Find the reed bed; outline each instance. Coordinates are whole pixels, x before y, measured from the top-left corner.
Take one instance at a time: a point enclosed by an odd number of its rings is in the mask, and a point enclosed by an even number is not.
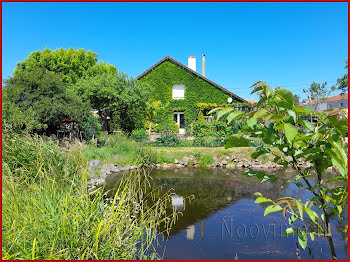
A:
[[[101,188],[89,193],[86,186],[88,175],[85,168],[87,162],[79,150],[68,152],[63,151],[55,141],[47,140],[37,137],[33,137],[4,133],[3,138],[3,164],[2,213],[2,245],[3,259],[153,259],[161,258],[155,250],[160,229],[166,234],[176,219],[177,213],[167,211],[171,205],[171,191],[160,194],[149,189],[149,179],[147,170],[139,170],[123,177],[112,198]]]

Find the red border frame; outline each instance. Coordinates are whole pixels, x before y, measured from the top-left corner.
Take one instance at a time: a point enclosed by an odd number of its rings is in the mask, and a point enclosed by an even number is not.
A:
[[[28,0],[19,0],[15,1],[9,0],[0,0],[1,2],[0,12],[2,17],[2,3],[19,2],[263,2],[261,3],[268,2],[321,2],[348,2],[348,17],[350,9],[349,4],[349,0],[332,0],[334,1],[326,0],[310,0],[306,1],[300,0],[288,0],[284,1],[274,0],[265,1],[261,0],[243,0],[239,1],[235,0],[220,0],[216,1],[210,0],[193,0],[189,1],[183,0],[155,0],[151,1],[143,0],[126,0],[122,1],[114,0],[104,0],[100,1],[92,0],[71,0],[73,1],[65,0],[36,0],[32,1]],[[1,176],[0,184],[1,188],[0,190],[1,192],[0,196],[1,204],[1,215],[0,219],[1,229],[0,228],[1,234],[0,239],[2,244],[2,164],[0,168]],[[0,136],[1,139],[0,144],[1,145],[0,152],[0,156],[2,160],[2,87],[0,93],[1,97],[0,98],[1,107],[0,108],[1,119],[0,124],[1,131]],[[1,42],[0,47],[2,55],[2,18],[0,23],[1,27],[1,37],[0,35]],[[201,261],[199,260],[163,260],[166,261]],[[349,208],[350,206],[348,201],[348,217],[350,213]],[[0,253],[0,258],[2,261],[2,247]],[[348,248],[348,261],[349,259],[350,251]],[[260,260],[244,260],[247,261],[262,261]],[[0,67],[2,74],[2,59]],[[350,233],[348,229],[348,238],[349,240]],[[348,156],[350,151],[349,146],[348,145]],[[350,180],[348,180],[348,186],[350,186]],[[225,260],[213,260],[216,261],[227,261]],[[350,49],[348,44],[348,55]],[[88,260],[77,260],[80,261],[90,261]],[[99,260],[102,261],[112,261],[110,260]],[[350,163],[349,157],[347,162]],[[273,260],[276,261],[284,261],[282,260]],[[350,125],[350,121],[348,118],[348,122]],[[57,260],[60,261],[67,261],[65,260]],[[136,260],[128,260],[131,261],[138,261]],[[349,23],[349,16],[348,18],[348,25]],[[207,261],[213,261],[211,260],[204,260]],[[348,35],[348,41],[349,39],[349,33]],[[348,99],[350,97],[348,93]],[[39,261],[45,261],[44,259]],[[292,259],[287,261],[293,261]],[[348,71],[349,74],[349,68]],[[349,132],[349,126],[348,129]],[[348,223],[349,226],[349,220]]]

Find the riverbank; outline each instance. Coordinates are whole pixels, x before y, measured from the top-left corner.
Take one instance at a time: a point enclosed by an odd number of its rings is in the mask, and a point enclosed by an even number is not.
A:
[[[41,260],[86,259],[96,260],[103,259],[109,260],[128,259],[154,259],[161,258],[154,250],[154,242],[157,232],[157,227],[165,222],[172,222],[173,218],[164,219],[163,209],[169,201],[170,194],[164,196],[157,201],[158,206],[148,207],[143,200],[141,189],[145,177],[138,172],[134,172],[125,177],[113,199],[107,199],[101,189],[97,189],[93,192],[89,192],[86,185],[89,178],[86,168],[87,159],[83,151],[85,145],[75,145],[66,150],[58,145],[57,141],[51,139],[4,133],[3,138],[2,216],[2,248],[3,254],[2,259],[9,260],[21,259],[26,260],[37,259]]]

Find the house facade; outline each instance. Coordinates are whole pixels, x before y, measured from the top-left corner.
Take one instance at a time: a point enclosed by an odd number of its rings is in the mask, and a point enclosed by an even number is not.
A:
[[[196,60],[194,56],[188,57],[188,67],[168,56],[167,56],[141,74],[136,79],[148,85],[151,91],[151,100],[160,102],[168,106],[169,112],[173,120],[178,124],[180,133],[185,133],[185,131],[197,118],[199,110],[197,104],[200,103],[214,103],[218,104],[237,103],[247,103],[247,101],[235,94],[210,80],[205,77],[205,57],[203,54],[202,61],[202,75],[196,71]]]
[[[319,99],[311,100],[311,105],[310,102],[307,102],[302,105],[306,106],[310,106],[316,111],[321,111],[334,108],[338,108],[347,109],[348,107],[348,94],[341,94],[343,95],[339,95],[331,96],[325,99]]]

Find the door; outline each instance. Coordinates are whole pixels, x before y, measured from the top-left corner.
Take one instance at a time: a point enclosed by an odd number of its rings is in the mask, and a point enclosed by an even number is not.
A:
[[[174,112],[174,118],[173,118],[176,123],[178,124],[179,128],[179,132],[180,134],[184,134],[185,132],[185,122],[184,113],[182,112]]]

